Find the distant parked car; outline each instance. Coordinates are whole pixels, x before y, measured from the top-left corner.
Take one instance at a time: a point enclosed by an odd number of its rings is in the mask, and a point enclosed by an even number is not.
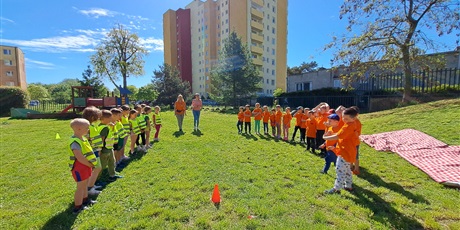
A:
[[[37,100],[32,100],[29,102],[29,106],[38,106],[39,105],[39,101]]]
[[[202,101],[202,104],[208,106],[217,106],[218,104],[217,102],[212,100],[206,99]]]

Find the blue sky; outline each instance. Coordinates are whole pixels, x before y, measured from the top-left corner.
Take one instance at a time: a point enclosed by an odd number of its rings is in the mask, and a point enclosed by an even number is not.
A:
[[[175,10],[185,6],[192,0],[138,0],[132,1],[110,0],[49,0],[45,1],[29,0],[0,0],[0,33],[2,45],[17,46],[25,52],[27,83],[40,83],[46,84],[57,83],[66,78],[81,78],[83,72],[89,64],[89,58],[104,35],[118,24],[122,24],[133,33],[139,34],[142,43],[151,52],[145,59],[145,72],[143,76],[128,78],[128,84],[140,87],[149,83],[154,70],[163,63],[163,43],[162,14],[169,9]],[[331,40],[331,35],[341,35],[345,30],[346,20],[339,20],[339,12],[341,1],[311,0],[289,0],[288,11],[288,66],[298,65],[302,62],[316,61],[321,66],[329,68],[333,50],[323,52],[321,48]],[[454,50],[456,37],[452,35],[436,39],[448,45],[448,48],[441,51]],[[106,87],[113,88],[111,83],[105,81]]]

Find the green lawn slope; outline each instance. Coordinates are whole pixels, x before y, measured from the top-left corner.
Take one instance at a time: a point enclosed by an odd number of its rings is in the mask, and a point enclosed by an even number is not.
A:
[[[459,191],[436,183],[425,174],[395,154],[388,152],[378,152],[362,143],[361,152],[362,175],[353,178],[355,191],[351,193],[343,192],[339,195],[324,195],[323,191],[332,187],[335,177],[334,167],[325,175],[319,173],[324,163],[323,159],[305,150],[303,145],[276,141],[269,137],[237,135],[236,116],[203,111],[201,121],[202,133],[193,133],[193,118],[191,112],[185,117],[184,136],[177,133],[176,120],[172,112],[164,112],[161,139],[146,155],[134,159],[119,173],[125,177],[109,184],[97,198],[98,204],[76,216],[71,214],[72,203],[75,186],[66,162],[68,155],[66,148],[67,139],[71,134],[69,121],[55,120],[18,120],[0,119],[0,188],[1,196],[0,229],[263,229],[460,229],[460,217],[458,209]],[[361,115],[363,134],[369,134],[411,128],[422,131],[452,145],[460,145],[459,130],[460,99],[411,106],[375,113]],[[214,184],[219,184],[222,202],[217,209],[210,201]],[[56,132],[63,138],[55,140]]]

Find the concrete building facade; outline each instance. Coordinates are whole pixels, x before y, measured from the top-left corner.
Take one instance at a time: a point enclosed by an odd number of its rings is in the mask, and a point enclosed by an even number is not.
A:
[[[262,91],[257,93],[261,95],[272,95],[276,88],[286,89],[287,47],[287,0],[194,0],[185,7],[190,13],[189,24],[190,22],[191,60],[183,60],[180,66],[184,65],[183,62],[190,62],[192,67],[192,91],[207,96],[211,89],[210,85],[212,80],[210,76],[211,70],[218,60],[219,51],[223,45],[224,41],[232,31],[236,32],[243,42],[247,43],[254,63],[262,77]],[[179,39],[188,39],[181,37],[173,36],[179,34],[177,24],[174,20],[173,13],[183,9],[176,11],[168,10],[164,15],[164,25],[165,63],[179,67],[178,61],[173,59],[182,56],[177,53],[180,47],[174,46],[174,43],[180,43]]]
[[[25,65],[24,54],[21,49],[17,47],[7,46],[0,46],[1,51],[0,56],[0,86],[14,86],[19,87],[27,91],[26,76]]]

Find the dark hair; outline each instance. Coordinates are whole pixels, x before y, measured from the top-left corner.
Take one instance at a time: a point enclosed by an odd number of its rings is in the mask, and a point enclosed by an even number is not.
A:
[[[113,114],[121,114],[122,113],[121,110],[120,110],[116,108],[113,108],[109,111]]]
[[[127,105],[122,105],[121,108],[123,111],[129,111],[130,109],[131,108]]]
[[[358,112],[353,108],[348,108],[344,110],[343,114],[346,115],[350,116],[351,118],[355,118],[357,116]]]
[[[352,106],[349,108],[356,110],[357,113],[361,112],[360,111],[358,107],[356,106]]]
[[[137,110],[133,109],[132,108],[129,112],[129,118],[132,114],[136,114],[137,112]]]
[[[144,112],[146,112],[151,111],[151,107],[149,106],[145,106],[144,108]]]
[[[105,109],[101,111],[102,115],[101,118],[111,118],[112,114],[112,112],[108,110],[105,110]]]
[[[87,120],[91,123],[98,120],[101,115],[101,111],[97,108],[93,106],[89,106],[91,107],[87,107],[83,110],[82,117],[83,118]]]

